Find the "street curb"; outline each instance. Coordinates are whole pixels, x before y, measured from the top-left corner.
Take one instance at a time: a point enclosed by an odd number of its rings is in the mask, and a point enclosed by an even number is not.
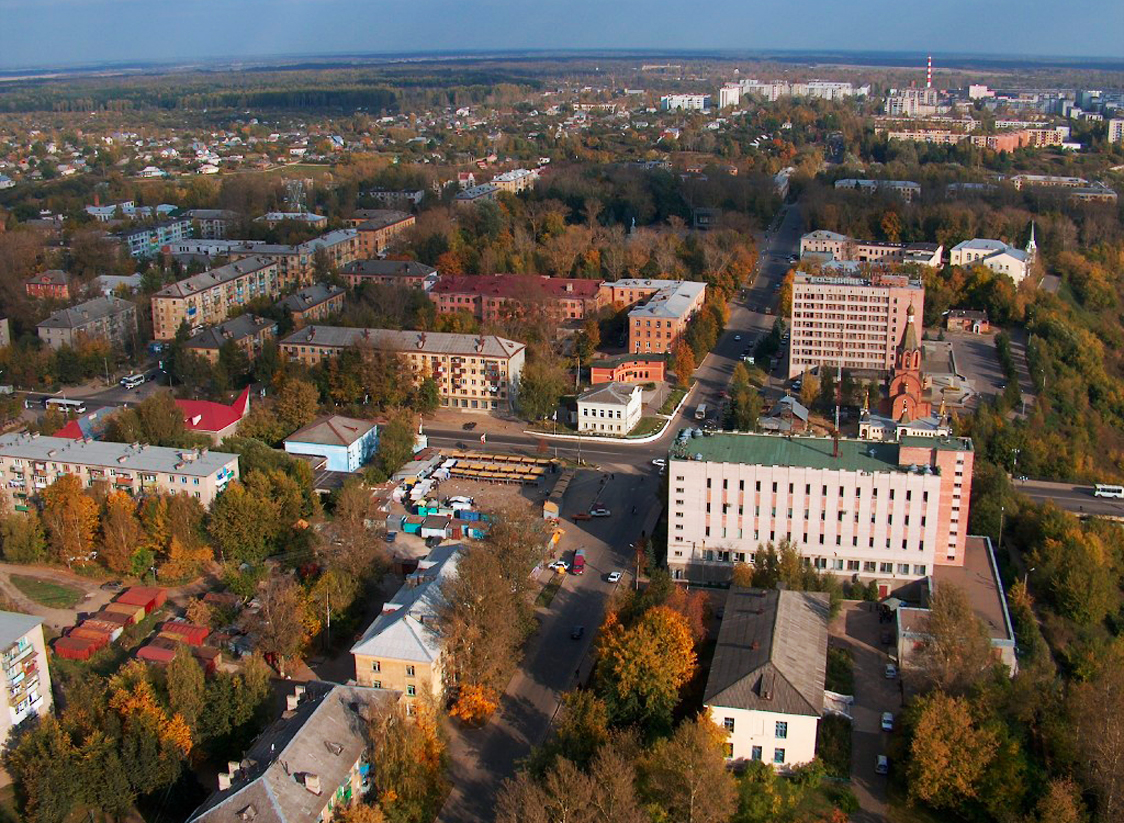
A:
[[[666,433],[668,426],[693,393],[697,383],[693,383],[689,391],[684,395],[671,414],[667,416],[664,423],[656,433],[639,438],[615,438],[592,435],[586,436],[547,433],[524,429],[523,433],[534,436],[549,439],[568,441],[612,443],[626,445],[636,444],[641,445],[653,442],[662,438]]]

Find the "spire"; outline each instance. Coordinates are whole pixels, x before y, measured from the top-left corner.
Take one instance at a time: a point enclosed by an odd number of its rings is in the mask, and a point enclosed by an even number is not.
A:
[[[1025,250],[1028,256],[1032,257],[1036,255],[1037,247],[1035,237],[1035,224],[1032,220],[1030,236]]]
[[[918,344],[914,316],[914,309],[911,302],[908,307],[906,321],[898,347],[899,353],[912,351],[918,349]]]

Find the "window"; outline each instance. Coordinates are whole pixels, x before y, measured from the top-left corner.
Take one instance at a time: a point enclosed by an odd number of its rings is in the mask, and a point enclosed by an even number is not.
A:
[[[787,733],[788,723],[784,721],[777,721],[775,724],[775,737],[779,739],[787,739]]]
[[[407,665],[405,668],[405,672],[407,677],[415,677],[415,666],[411,665]]]
[[[885,574],[892,574],[893,570],[893,563],[882,562],[880,565],[880,573]]]
[[[381,683],[382,682],[378,680],[374,680],[371,684],[372,688],[378,689],[382,689]]]
[[[785,748],[776,748],[774,751],[774,755],[773,760],[774,764],[783,764],[785,761]]]
[[[408,684],[406,687],[406,695],[411,697],[416,696],[416,687],[412,684]]]
[[[407,716],[413,716],[417,714],[417,706],[411,703],[407,705]]]
[[[762,746],[752,746],[751,751],[751,760],[756,761],[762,761]]]
[[[732,759],[734,755],[734,747],[732,742],[727,742],[725,745],[725,757],[728,759]]]
[[[372,671],[377,673],[381,671],[381,666],[380,661],[372,661]]]
[[[723,721],[723,726],[727,732],[732,733],[735,731],[735,719],[730,717],[726,717]]]

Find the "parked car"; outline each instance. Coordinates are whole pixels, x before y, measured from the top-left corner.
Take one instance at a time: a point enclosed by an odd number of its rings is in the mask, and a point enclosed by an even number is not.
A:
[[[622,574],[620,571],[614,571],[609,574],[607,579],[609,583],[616,584],[621,580]]]
[[[549,564],[548,568],[560,573],[564,573],[569,571],[569,564],[564,561],[565,560],[558,559]]]
[[[886,663],[884,671],[884,677],[887,679],[895,679],[898,675],[898,669],[896,665],[892,663]]]
[[[881,716],[881,727],[884,732],[892,732],[894,727],[894,720],[892,712],[884,712]]]
[[[106,591],[115,592],[122,590],[123,586],[120,580],[110,580],[112,581],[107,581],[101,585],[101,589]]]
[[[878,775],[887,775],[889,768],[889,761],[886,755],[878,755],[877,757],[875,770]]]
[[[466,431],[470,431],[475,429],[478,423],[474,422],[468,422],[463,424],[462,429]]]
[[[611,516],[611,511],[607,508],[603,506],[596,506],[589,511],[590,517],[607,517]]]
[[[572,515],[572,519],[576,521],[584,521],[591,520],[591,514],[583,512],[577,512]]]
[[[579,640],[583,637],[584,633],[584,626],[574,626],[571,631],[570,635],[572,640]]]
[[[656,458],[651,461],[653,466],[656,466],[661,468],[666,467],[667,463],[666,459],[662,458]]]
[[[736,342],[740,342],[742,340],[742,336],[739,334],[735,334],[734,339]]]

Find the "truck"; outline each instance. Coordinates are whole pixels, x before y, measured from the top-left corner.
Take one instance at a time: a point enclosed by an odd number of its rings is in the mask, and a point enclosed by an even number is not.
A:
[[[586,563],[585,553],[584,549],[577,549],[574,554],[572,566],[572,573],[576,575],[580,575],[584,573],[585,561]]]
[[[696,408],[694,416],[696,420],[702,420],[706,419],[707,413],[707,407],[705,403],[700,405]]]

